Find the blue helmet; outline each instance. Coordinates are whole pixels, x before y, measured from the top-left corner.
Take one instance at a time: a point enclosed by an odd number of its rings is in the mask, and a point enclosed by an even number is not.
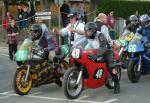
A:
[[[146,14],[142,14],[144,15],[141,15],[139,21],[140,21],[140,25],[143,27],[147,27],[150,21],[150,17]]]

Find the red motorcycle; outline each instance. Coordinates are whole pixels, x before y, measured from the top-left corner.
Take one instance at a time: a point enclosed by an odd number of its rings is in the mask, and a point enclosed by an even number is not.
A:
[[[93,89],[96,88],[100,87],[104,85],[109,89],[113,89],[114,87],[114,83],[110,74],[107,69],[106,63],[105,63],[102,55],[99,55],[96,60],[92,57],[99,52],[101,51],[97,50],[86,50],[82,48],[78,47],[73,47],[71,50],[71,63],[73,64],[72,68],[68,69],[65,74],[63,78],[63,87],[65,96],[70,99],[75,99],[79,97],[81,93],[84,89],[93,88]],[[118,78],[120,81],[121,75],[121,70],[119,66],[115,67],[115,68],[117,71]],[[117,50],[114,54],[114,61],[119,62],[119,56]],[[113,48],[116,50],[116,47]]]

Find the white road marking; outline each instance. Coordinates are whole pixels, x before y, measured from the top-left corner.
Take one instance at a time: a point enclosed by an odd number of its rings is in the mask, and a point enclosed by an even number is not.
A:
[[[42,92],[36,92],[28,95],[31,95],[29,96],[40,94]]]
[[[2,56],[10,57],[8,56],[10,55],[4,54],[0,54]]]
[[[109,103],[119,100],[117,99],[110,99],[112,100],[108,100],[102,103]]]
[[[5,95],[6,94],[13,93],[13,91],[8,91],[6,92],[0,93],[1,94]]]
[[[3,96],[1,97],[0,98],[0,99],[7,98],[11,96]]]
[[[24,97],[34,98],[39,99],[51,100],[62,101],[68,101],[82,103],[110,103],[117,100],[119,99],[111,99],[103,102],[91,101],[82,100],[80,99],[72,100],[60,98],[47,97],[39,96],[33,96],[34,93],[30,95],[25,95]],[[12,96],[18,96],[20,95],[14,94],[9,93],[12,92],[11,90],[10,92],[6,92],[0,93],[1,95]],[[34,94],[38,93],[40,92],[37,92]],[[84,96],[83,95],[83,97],[84,97]]]
[[[84,99],[89,97],[91,96],[81,96],[83,97],[79,97],[79,99]]]

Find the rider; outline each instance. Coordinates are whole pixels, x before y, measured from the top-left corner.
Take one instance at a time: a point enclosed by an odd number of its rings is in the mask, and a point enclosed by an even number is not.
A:
[[[139,25],[137,16],[136,15],[132,15],[129,17],[129,21],[130,23],[126,26],[125,30],[126,29],[134,33],[135,33],[137,28],[138,28]]]
[[[49,59],[52,60],[55,56],[56,54],[55,53],[56,51],[55,50],[56,46],[54,42],[53,37],[47,30],[42,30],[42,29],[41,25],[37,24],[33,24],[31,27],[31,37],[32,41],[37,43],[38,46],[43,48],[47,48],[49,52]]]
[[[129,23],[128,24],[124,29],[124,31],[121,37],[123,38],[127,35],[131,33],[129,32],[133,32],[135,35],[136,29],[137,29],[139,25],[139,21],[136,15],[131,15],[129,18]]]
[[[115,68],[114,70],[114,67],[122,65],[121,63],[114,63],[113,58],[114,51],[112,50],[113,46],[114,45],[109,44],[108,41],[103,33],[98,31],[97,29],[97,25],[93,22],[88,22],[85,26],[84,28],[85,32],[85,36],[86,36],[88,40],[88,44],[90,44],[93,48],[94,49],[100,49],[100,51],[102,54],[107,65],[109,71],[113,79],[115,84],[114,89],[114,94],[118,94],[120,91],[120,84],[118,78],[117,72]],[[96,59],[97,58],[99,54],[95,54],[97,55],[95,56],[96,55],[92,56]]]
[[[144,15],[141,15],[139,20],[140,24],[139,28],[137,29],[137,33],[143,35],[143,36],[147,36],[149,41],[150,41],[150,36],[149,38],[150,32],[150,17],[146,14],[142,14]]]

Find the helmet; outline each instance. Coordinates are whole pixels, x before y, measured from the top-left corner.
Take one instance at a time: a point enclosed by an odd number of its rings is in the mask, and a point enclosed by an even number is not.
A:
[[[139,21],[140,21],[140,25],[143,27],[147,27],[150,21],[150,17],[146,14],[142,14],[144,15],[141,15]]]
[[[129,17],[129,21],[138,21],[138,19],[136,15],[132,15]]]
[[[42,35],[42,30],[41,26],[37,24],[33,24],[31,27],[31,37],[33,41],[36,40],[38,40]]]
[[[96,23],[92,22],[88,22],[88,24],[87,22],[84,28],[85,33],[87,38],[94,39],[97,31],[97,27]]]

